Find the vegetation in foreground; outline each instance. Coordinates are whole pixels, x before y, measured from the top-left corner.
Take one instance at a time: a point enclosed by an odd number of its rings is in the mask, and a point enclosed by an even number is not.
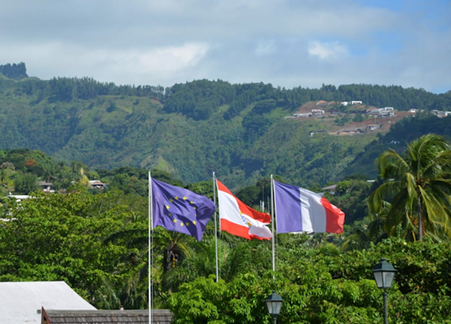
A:
[[[215,251],[213,222],[210,222],[203,240],[199,243],[192,237],[158,228],[152,232],[152,277],[155,308],[171,308],[176,323],[271,323],[263,301],[274,289],[285,299],[278,323],[380,323],[383,317],[382,293],[377,288],[370,271],[382,256],[387,258],[398,271],[394,286],[389,293],[389,315],[391,320],[400,323],[451,323],[451,300],[449,268],[451,261],[451,249],[447,225],[450,200],[441,198],[443,194],[450,196],[449,143],[435,135],[426,135],[410,143],[406,151],[399,155],[389,150],[378,158],[381,176],[370,192],[370,209],[363,209],[367,217],[351,226],[341,235],[317,234],[313,235],[277,234],[277,254],[275,281],[271,269],[271,243],[264,241],[246,241],[222,232],[218,243],[220,280],[215,282]],[[18,202],[3,198],[0,232],[0,281],[64,280],[96,308],[147,308],[148,244],[147,196],[139,196],[139,172],[134,175],[137,181],[123,182],[126,192],[111,189],[94,193],[82,185],[84,181],[67,188],[66,194],[48,194],[36,192],[33,198]],[[343,180],[337,187],[343,201],[353,206],[347,192],[360,180],[356,177]],[[211,182],[187,185],[190,190],[212,197]],[[248,186],[240,191],[248,204],[260,191]],[[170,183],[178,183],[169,174],[155,171],[155,177]],[[263,179],[256,187],[261,189],[269,184]],[[359,191],[363,197],[367,192],[365,188]],[[86,175],[78,173],[79,181]],[[418,241],[420,232],[424,241]],[[403,214],[395,217],[400,210]]]
[[[198,242],[192,237],[158,228],[153,233],[153,273],[154,307],[169,308],[175,313],[175,323],[272,323],[263,301],[274,289],[284,298],[279,323],[375,323],[381,321],[383,315],[382,296],[375,283],[370,271],[382,256],[388,258],[398,271],[394,286],[390,292],[389,312],[391,320],[400,323],[445,323],[451,319],[450,278],[448,272],[451,259],[450,241],[436,242],[427,237],[425,242],[410,242],[396,234],[378,244],[370,243],[366,249],[343,252],[340,248],[348,235],[330,237],[324,234],[308,235],[281,234],[277,240],[277,263],[276,280],[272,280],[270,242],[248,241],[222,233],[219,241],[220,281],[215,283],[214,233],[210,226],[202,242]],[[146,201],[116,192],[103,193],[95,195],[74,188],[68,195],[55,195],[39,194],[36,198],[23,201],[20,207],[12,203],[6,205],[13,214],[2,216],[7,218],[0,230],[0,281],[64,280],[82,296],[99,309],[116,309],[122,306],[128,309],[147,308],[147,236]]]

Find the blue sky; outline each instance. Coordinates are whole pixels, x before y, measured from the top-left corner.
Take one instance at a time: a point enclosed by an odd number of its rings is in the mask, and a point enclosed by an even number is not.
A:
[[[286,88],[298,87],[319,88],[323,84],[374,84],[421,88],[436,93],[451,91],[451,1],[437,0],[341,0],[177,0],[153,1],[141,0],[42,0],[38,1],[8,0],[3,2],[0,17],[0,64],[26,62],[29,75],[45,79],[56,77],[91,77],[99,81],[124,84],[169,86],[197,79],[223,80],[234,83],[262,82]]]

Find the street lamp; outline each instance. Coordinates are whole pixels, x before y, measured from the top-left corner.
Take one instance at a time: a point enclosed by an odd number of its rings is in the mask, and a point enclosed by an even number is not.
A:
[[[382,258],[380,263],[376,264],[372,271],[376,281],[377,287],[384,290],[383,296],[384,300],[384,324],[388,324],[387,298],[387,294],[386,290],[391,288],[393,282],[394,276],[397,271],[394,267],[383,258]]]
[[[269,313],[272,316],[274,324],[276,324],[277,320],[276,320],[278,315],[279,315],[283,301],[283,300],[280,295],[275,292],[275,290],[273,290],[273,292],[265,301],[267,305]]]

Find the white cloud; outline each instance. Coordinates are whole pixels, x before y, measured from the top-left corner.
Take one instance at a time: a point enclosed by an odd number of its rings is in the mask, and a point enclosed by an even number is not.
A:
[[[136,72],[145,71],[149,73],[173,73],[188,68],[195,67],[207,53],[209,48],[208,44],[204,43],[187,43],[180,46],[171,46],[152,49],[145,51],[120,51],[111,53],[113,56],[113,61],[117,64],[122,64]]]
[[[271,54],[276,52],[277,48],[275,40],[271,39],[267,40],[260,40],[255,50],[256,54],[261,55],[266,55]]]
[[[150,84],[155,85],[151,81],[161,84],[168,85],[168,82],[179,79],[183,75],[189,74],[194,69],[196,69],[208,52],[209,46],[205,43],[187,43],[180,46],[174,46],[164,47],[140,51],[129,51],[107,52],[113,56],[107,64],[109,65],[107,74],[103,74],[102,79],[109,79],[114,80],[114,76],[118,74],[122,75],[128,84]],[[102,57],[104,53],[101,52],[99,57]]]
[[[308,52],[311,56],[315,56],[322,60],[328,60],[337,59],[344,56],[344,55],[348,54],[348,50],[346,46],[342,45],[339,41],[331,42],[326,42],[314,41],[309,44]]]
[[[177,46],[171,46],[143,49],[106,50],[101,48],[92,50],[73,44],[67,45],[56,42],[42,44],[29,44],[25,47],[20,45],[10,48],[8,52],[0,53],[0,60],[4,62],[26,62],[29,75],[39,77],[43,79],[49,79],[55,76],[76,77],[89,76],[103,82],[114,82],[120,84],[148,84],[153,80],[171,80],[171,82],[184,72],[197,67],[209,51],[209,45],[205,43],[187,43]],[[30,51],[34,55],[28,57]]]
[[[89,76],[103,82],[145,84],[169,86],[199,78],[220,79],[232,82],[265,82],[288,88],[299,86],[318,87],[322,84],[365,83],[422,87],[431,91],[451,88],[450,60],[451,54],[451,25],[449,0],[415,0],[413,6],[409,0],[389,1],[325,0],[294,1],[290,0],[167,0],[163,1],[145,0],[134,1],[108,0],[42,0],[36,2],[25,0],[5,1],[0,12],[0,64],[24,61],[30,75],[46,79],[56,76],[78,77]]]

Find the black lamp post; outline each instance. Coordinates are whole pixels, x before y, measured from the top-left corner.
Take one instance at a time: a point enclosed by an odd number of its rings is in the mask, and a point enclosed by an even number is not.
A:
[[[390,289],[393,283],[394,276],[397,271],[394,267],[383,258],[382,258],[380,263],[376,264],[372,271],[376,281],[378,288],[385,290],[383,294],[384,302],[384,324],[388,324],[387,298],[387,289]]]
[[[269,312],[273,319],[274,324],[276,324],[277,320],[276,320],[278,315],[279,315],[283,301],[283,300],[280,295],[275,292],[275,290],[273,290],[273,292],[265,301],[267,305],[268,309]]]

